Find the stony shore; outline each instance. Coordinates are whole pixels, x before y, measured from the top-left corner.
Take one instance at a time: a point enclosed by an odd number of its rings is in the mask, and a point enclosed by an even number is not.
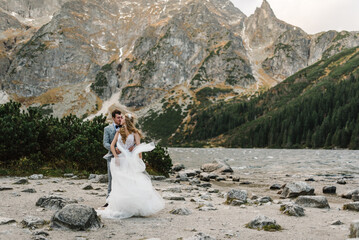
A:
[[[359,220],[358,210],[343,210],[347,204],[355,203],[353,199],[342,198],[341,195],[357,189],[359,185],[358,179],[347,176],[341,179],[325,176],[314,176],[310,178],[303,178],[299,175],[265,176],[262,172],[258,174],[242,175],[240,171],[229,172],[228,165],[212,166],[216,164],[208,164],[201,169],[183,169],[173,173],[170,178],[153,180],[153,184],[166,200],[166,208],[159,213],[150,217],[137,217],[121,220],[100,219],[103,226],[89,230],[79,231],[53,228],[51,220],[57,210],[69,204],[78,204],[88,206],[95,209],[104,204],[107,187],[101,176],[91,176],[92,179],[81,179],[75,176],[67,175],[62,178],[49,178],[38,176],[29,177],[19,182],[21,178],[13,177],[0,177],[0,193],[1,197],[0,212],[0,239],[133,239],[287,239],[349,239],[350,227],[355,220]],[[280,231],[267,231],[248,228],[248,224],[259,216],[266,217],[275,221],[280,227]],[[312,188],[317,199],[302,199],[292,196],[294,188]],[[304,216],[290,216],[280,211],[286,203],[302,208]],[[63,200],[49,206],[43,205],[38,201],[43,197],[48,198],[56,196]],[[312,198],[310,189],[305,193],[299,189],[299,195],[304,195]],[[331,191],[335,188],[335,193],[323,193],[323,187],[333,187],[324,191]],[[291,189],[289,184],[300,183]],[[317,200],[325,205],[317,205]]]

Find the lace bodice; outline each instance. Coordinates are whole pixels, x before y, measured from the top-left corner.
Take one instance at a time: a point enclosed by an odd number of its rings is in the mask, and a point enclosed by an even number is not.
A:
[[[121,145],[123,148],[127,150],[131,147],[135,145],[135,143],[134,134],[132,133],[128,135],[126,140],[125,143],[123,143],[121,135],[118,138],[117,145]]]

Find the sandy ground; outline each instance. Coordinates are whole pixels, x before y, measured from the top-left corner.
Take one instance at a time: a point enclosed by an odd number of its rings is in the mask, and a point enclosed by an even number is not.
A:
[[[323,176],[314,176],[315,181],[307,183],[315,188],[315,194],[322,195],[323,186],[333,185],[337,187],[337,195],[331,195],[325,194],[330,204],[330,209],[305,208],[305,217],[293,217],[282,214],[279,210],[280,206],[280,201],[285,202],[290,199],[281,199],[277,192],[269,189],[272,184],[277,183],[281,184],[293,181],[305,181],[304,176],[296,175],[277,175],[258,173],[242,175],[239,171],[234,173],[242,178],[240,183],[229,181],[221,182],[211,181],[212,188],[218,189],[220,193],[227,192],[231,189],[247,190],[249,198],[253,195],[262,196],[269,196],[274,200],[273,204],[237,206],[229,206],[224,204],[225,199],[217,193],[206,193],[212,197],[210,201],[218,210],[201,211],[197,208],[199,204],[189,200],[200,198],[200,196],[207,192],[206,189],[192,186],[187,182],[171,183],[164,181],[153,181],[155,188],[159,190],[163,196],[172,195],[185,197],[186,201],[174,201],[166,200],[166,208],[156,215],[143,218],[137,217],[121,220],[101,219],[105,227],[94,231],[68,231],[51,229],[46,225],[40,229],[49,233],[48,239],[152,239],[178,239],[191,237],[200,232],[204,233],[216,239],[323,239],[348,239],[350,223],[354,220],[359,220],[359,213],[355,212],[342,210],[343,203],[351,202],[351,200],[340,198],[340,194],[359,187],[357,178],[347,179],[347,185],[340,185],[336,183],[336,179]],[[16,220],[16,223],[0,225],[0,239],[32,239],[34,230],[23,228],[20,223],[26,216],[38,216],[49,222],[55,211],[45,210],[34,205],[41,196],[56,195],[78,200],[82,204],[97,208],[104,204],[107,184],[94,183],[86,179],[48,178],[37,180],[29,180],[29,184],[23,185],[16,185],[12,184],[19,178],[9,177],[1,177],[0,182],[0,187],[11,187],[13,190],[0,191],[1,200],[0,207],[0,217],[12,218]],[[274,219],[282,226],[283,230],[276,232],[259,231],[246,228],[244,225],[259,215],[264,215]],[[180,207],[186,207],[191,211],[191,215],[173,215],[168,211]],[[182,189],[181,193],[168,192],[163,190],[177,186]],[[83,190],[82,186],[86,183],[90,183],[95,190]],[[34,188],[36,193],[20,192],[29,188]],[[331,225],[334,221],[341,220],[344,225]],[[239,184],[246,181],[252,183],[247,185]]]

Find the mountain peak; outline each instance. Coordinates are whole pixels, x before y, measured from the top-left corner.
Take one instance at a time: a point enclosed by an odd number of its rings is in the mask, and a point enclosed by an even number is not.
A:
[[[268,0],[263,0],[261,7],[256,9],[255,14],[262,14],[266,16],[264,17],[274,17],[274,18],[276,17],[271,7],[267,1]]]

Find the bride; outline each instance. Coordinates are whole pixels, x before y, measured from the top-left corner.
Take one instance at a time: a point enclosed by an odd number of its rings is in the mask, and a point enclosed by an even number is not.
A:
[[[144,143],[140,144],[140,139],[142,136],[139,130],[135,127],[134,120],[131,114],[126,114],[121,120],[122,129],[121,127],[119,131],[117,131],[111,145],[111,150],[114,156],[111,161],[110,168],[112,176],[112,190],[108,198],[108,208],[97,210],[97,213],[104,218],[120,218],[118,219],[128,218],[134,216],[148,216],[158,212],[164,208],[164,201],[160,195],[153,187],[150,179],[148,175],[145,171],[146,166],[142,160],[142,152],[152,151],[155,147],[153,143],[146,144]],[[118,156],[115,150],[115,144],[121,152]],[[130,150],[134,145],[135,147],[131,153]]]

